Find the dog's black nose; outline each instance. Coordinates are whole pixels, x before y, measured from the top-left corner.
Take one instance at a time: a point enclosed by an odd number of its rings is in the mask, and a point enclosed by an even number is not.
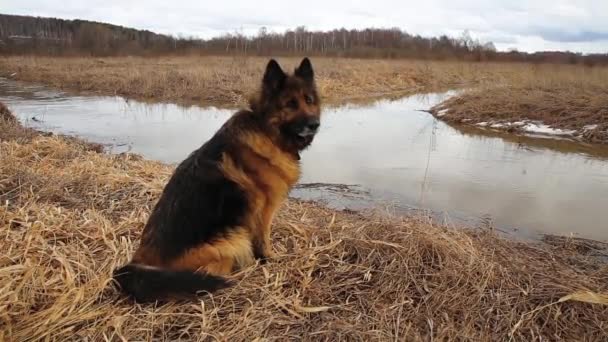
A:
[[[317,118],[312,118],[308,120],[307,124],[307,128],[313,131],[315,131],[319,128],[320,124],[320,120]]]

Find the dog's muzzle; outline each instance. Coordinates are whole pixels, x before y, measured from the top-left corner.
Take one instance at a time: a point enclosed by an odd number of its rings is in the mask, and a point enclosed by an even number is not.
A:
[[[317,133],[320,126],[320,121],[318,117],[312,116],[304,116],[287,124],[282,129],[282,130],[286,137],[298,150],[302,150],[309,146],[312,142],[316,133]]]
[[[317,132],[320,125],[320,120],[317,118],[308,118],[303,124],[300,129],[297,135],[303,138],[314,136]]]

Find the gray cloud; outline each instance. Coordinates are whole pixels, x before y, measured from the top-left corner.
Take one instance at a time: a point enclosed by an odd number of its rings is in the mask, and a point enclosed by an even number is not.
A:
[[[608,41],[608,32],[595,32],[591,31],[573,32],[568,32],[557,30],[546,30],[540,29],[538,31],[540,36],[544,39],[548,41],[557,42],[589,42]]]
[[[66,0],[21,0],[3,2],[1,11],[5,13],[103,21],[120,25],[152,30],[167,34],[208,37],[238,30],[248,34],[256,33],[260,27],[265,26],[270,30],[280,31],[302,25],[312,29],[380,27],[398,27],[410,33],[429,36],[442,34],[459,35],[465,30],[469,30],[473,36],[483,41],[494,41],[499,49],[516,48],[523,51],[534,51],[548,49],[559,49],[586,52],[608,52],[608,1],[598,0],[381,0],[341,0],[337,1],[311,0],[301,3],[295,3],[282,0],[261,0],[257,1],[229,0],[206,2],[187,0],[169,2],[162,0],[90,0],[86,1]]]

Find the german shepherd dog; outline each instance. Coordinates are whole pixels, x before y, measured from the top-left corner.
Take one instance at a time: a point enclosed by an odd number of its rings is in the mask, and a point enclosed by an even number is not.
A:
[[[139,302],[144,302],[192,295],[200,291],[212,291],[230,285],[223,276],[231,273],[233,269],[251,264],[256,259],[266,260],[274,255],[271,245],[271,228],[273,217],[300,175],[299,153],[311,144],[320,124],[320,101],[315,85],[313,68],[308,58],[304,58],[293,74],[287,75],[275,60],[270,60],[265,71],[259,95],[250,102],[250,109],[237,112],[201,147],[189,155],[176,169],[163,191],[144,228],[140,244],[130,263],[114,271],[113,277],[122,290]]]

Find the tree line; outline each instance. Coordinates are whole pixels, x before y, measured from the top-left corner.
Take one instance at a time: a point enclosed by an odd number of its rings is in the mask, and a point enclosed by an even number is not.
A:
[[[176,40],[171,37],[144,30],[140,30],[102,23],[80,20],[67,20],[52,18],[45,18],[26,16],[4,15],[0,14],[0,53],[7,54],[73,55],[111,56],[116,55],[165,53],[174,50]]]
[[[210,39],[203,39],[176,37],[103,23],[80,20],[69,20],[0,14],[0,54],[12,54],[114,56],[135,55],[147,56],[196,54],[201,55],[271,55],[280,56],[299,55],[368,58],[403,58],[441,60],[544,62],[594,65],[599,64],[608,65],[608,54],[585,55],[569,52],[543,52],[531,54],[517,51],[498,52],[492,43],[482,43],[474,39],[466,31],[459,37],[424,37],[410,34],[398,28],[337,29],[329,31],[311,31],[302,26],[279,33],[261,28],[256,35],[248,36],[239,31]]]

